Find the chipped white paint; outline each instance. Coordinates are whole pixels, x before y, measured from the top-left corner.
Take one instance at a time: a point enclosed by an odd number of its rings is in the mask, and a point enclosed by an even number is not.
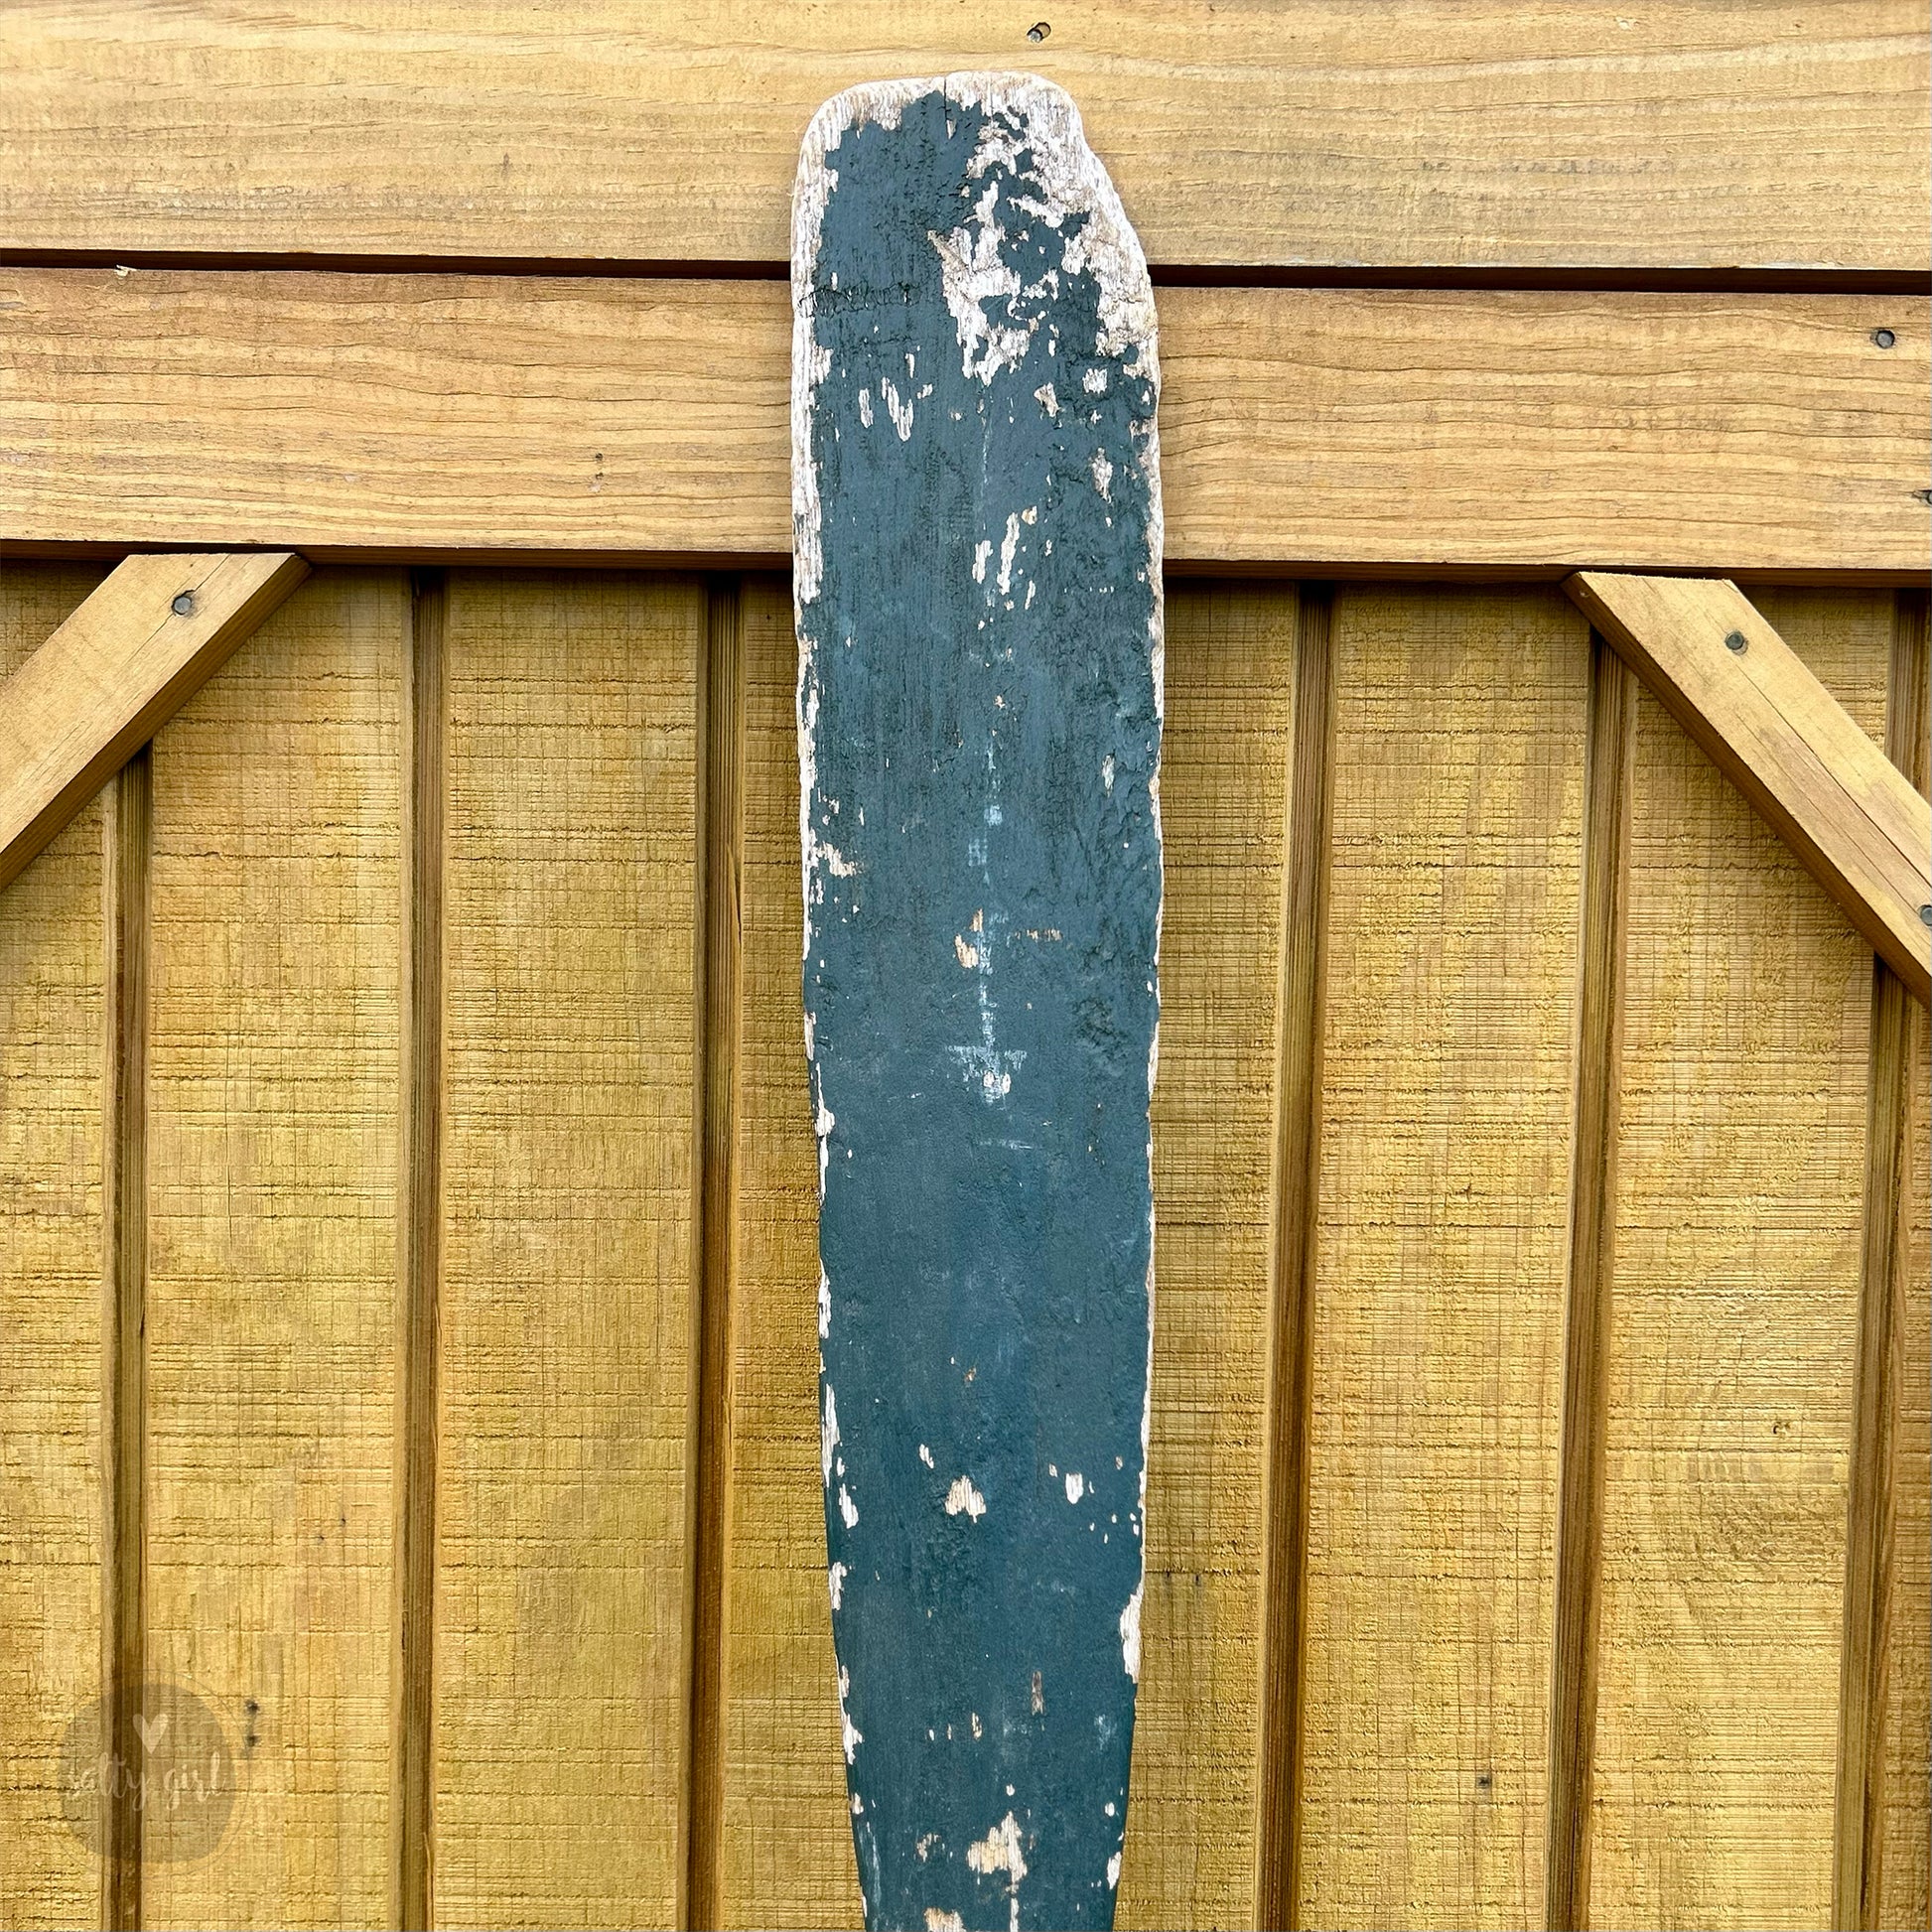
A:
[[[848,1529],[855,1528],[859,1521],[859,1512],[849,1493],[847,1486],[842,1483],[839,1488],[837,1499],[842,1519]]]
[[[1021,199],[1024,211],[1060,230],[1074,213],[1090,217],[1066,238],[1062,266],[1068,275],[1091,270],[1099,293],[1100,331],[1094,351],[1105,359],[1137,352],[1128,370],[1158,383],[1155,305],[1143,255],[1110,177],[1086,142],[1078,109],[1065,91],[1036,75],[1022,72],[964,71],[941,76],[869,82],[845,90],[824,102],[805,131],[794,189],[792,214],[793,387],[791,408],[795,598],[801,608],[815,601],[822,574],[821,511],[810,448],[811,395],[830,369],[831,353],[816,341],[814,277],[825,208],[838,176],[828,157],[850,127],[867,123],[896,128],[907,103],[931,92],[1024,121],[1038,193]],[[986,381],[1031,340],[1033,330],[1013,318],[991,319],[983,306],[996,296],[1024,296],[1017,274],[998,265],[997,183],[988,183],[970,222],[933,241],[967,372]],[[1010,133],[989,122],[969,172],[980,177],[999,162],[1017,166],[1020,149]],[[1157,489],[1149,539],[1156,570],[1160,559],[1161,524]],[[1151,424],[1142,458],[1151,478],[1158,476],[1158,448]],[[1159,692],[1160,599],[1154,615]]]
[[[1111,483],[1113,476],[1113,465],[1103,450],[1095,450],[1092,456],[1091,467],[1096,488],[1103,498],[1111,501]]]
[[[962,1474],[954,1479],[944,1500],[944,1509],[948,1515],[966,1514],[970,1520],[976,1521],[987,1512],[985,1498],[968,1476]]]
[[[1028,1866],[1023,1855],[1022,1836],[1016,1817],[1010,1813],[982,1839],[969,1846],[967,1856],[969,1866],[982,1876],[1004,1871],[1008,1874],[1010,1885],[1016,1889],[1027,1874]]]
[[[1107,1866],[1107,1881],[1110,1889],[1117,1889],[1122,1865],[1122,1855],[1117,1852],[1110,1856]]]
[[[1065,1494],[1069,1504],[1077,1504],[1085,1492],[1085,1483],[1083,1475],[1078,1472],[1068,1472],[1064,1479]]]
[[[1140,1671],[1141,1649],[1141,1615],[1145,1586],[1145,1579],[1137,1586],[1124,1608],[1119,1621],[1119,1629],[1122,1642],[1124,1665],[1127,1675],[1138,1684]]]
[[[834,1456],[840,1441],[834,1389],[828,1381],[824,1388],[821,1430],[821,1454],[823,1481],[828,1488],[832,1480]]]
[[[934,1467],[934,1458],[928,1446],[923,1443],[919,1445],[918,1452],[921,1462],[929,1469]]]
[[[999,593],[1003,598],[1011,593],[1014,561],[1020,537],[1021,521],[1019,512],[1009,513],[1001,546],[1001,562],[997,580]]]
[[[848,1670],[841,1665],[838,1678],[843,1749],[848,1767],[854,1762],[857,1748],[864,1740],[863,1734],[855,1726],[847,1711],[847,1701],[850,1691],[850,1675]]]
[[[831,1606],[834,1611],[841,1610],[844,1584],[848,1573],[848,1567],[842,1562],[834,1562],[829,1568],[828,1579]]]
[[[935,1907],[926,1907],[923,1915],[926,1932],[965,1932],[964,1922],[959,1913],[941,1910]]]
[[[1049,418],[1058,418],[1059,406],[1054,385],[1050,380],[1034,390],[1035,398],[1038,401]]]

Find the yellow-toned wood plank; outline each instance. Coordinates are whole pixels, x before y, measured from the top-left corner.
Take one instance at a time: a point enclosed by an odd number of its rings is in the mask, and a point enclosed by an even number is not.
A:
[[[835,0],[803,10],[705,0],[637,8],[617,0],[543,0],[508,11],[448,1],[345,13],[310,1],[269,10],[16,0],[0,45],[0,237],[20,247],[780,260],[797,143],[813,107],[839,88],[884,74],[1023,67],[1071,89],[1155,261],[1191,263],[1925,267],[1925,71],[1922,11],[1896,0],[1797,13],[1758,1],[1632,11],[1611,0],[1537,9],[1437,0],[1386,11],[1337,0],[1174,10],[1102,0],[1074,9]]]
[[[818,1430],[816,1161],[800,1007],[801,916],[794,634],[789,586],[772,578],[748,579],[742,598],[743,757],[743,919],[736,1165],[736,1260],[730,1284],[728,1532],[724,1567],[722,1925],[749,1928],[782,1925],[806,1932],[861,1925],[862,1913],[846,1795],[827,1577]]]
[[[1331,617],[1336,706],[1321,1163],[1311,1348],[1301,1923],[1506,1927],[1542,1923],[1587,663],[1586,623],[1555,592],[1341,591]]]
[[[1126,1926],[1246,1922],[1254,1910],[1267,1378],[1277,1018],[1295,598],[1287,589],[1171,592],[1163,801],[1167,862],[1161,1069],[1156,1091],[1157,1301],[1143,1679],[1120,1916]],[[815,1408],[815,1165],[798,1010],[798,852],[792,610],[782,586],[757,582],[745,602],[745,933],[736,1271],[732,1283],[732,1460],[726,1613],[725,1920],[730,1925],[841,1926],[859,1922],[827,1602]]]
[[[288,552],[229,555],[140,556],[125,560],[71,617],[0,686],[0,888],[4,886],[97,792],[102,781],[154,733],[308,573],[306,562]]]
[[[1153,1109],[1157,1245],[1144,1650],[1118,1920],[1125,1928],[1253,1924],[1256,1907],[1268,1430],[1283,906],[1298,603],[1292,587],[1181,587],[1169,591],[1161,798],[1165,860],[1159,1067]]]
[[[295,545],[312,554],[549,553],[635,560],[789,551],[788,292],[778,282],[0,269],[0,430],[14,459],[0,505],[0,544]],[[1922,401],[1932,369],[1927,304],[1904,298],[1173,288],[1160,290],[1163,469],[1169,558],[1180,563],[1317,565],[1355,572],[1445,567],[1557,573],[1559,565],[1740,572],[1921,572],[1925,558]]]
[[[0,1923],[89,1929],[102,1924],[98,1836],[90,1847],[68,1824],[64,1744],[100,1695],[102,1296],[101,1285],[102,986],[101,828],[98,806],[89,805],[0,897]],[[0,676],[26,660],[96,587],[102,572],[86,566],[9,564],[0,568]]]
[[[225,1727],[239,1789],[227,1836],[209,1857],[181,1837],[170,1812],[145,1813],[142,1921],[148,1926],[354,1925],[380,1921],[387,1899],[396,1143],[400,573],[330,573],[306,586],[159,735],[153,751],[146,1297],[146,1649],[149,1677],[198,1693]]]
[[[1870,952],[1785,847],[1656,702],[1641,699],[1633,809],[1615,1266],[1611,1303],[1601,1626],[1591,1856],[1590,1922],[1723,1927],[1805,1927],[1829,1922],[1851,1413],[1865,1148]],[[1888,596],[1763,593],[1762,613],[1864,731],[1881,735],[1892,613]]]
[[[1740,592],[1728,581],[1647,577],[1587,571],[1570,579],[1565,588],[1639,671],[1657,696],[1788,844],[1923,1005],[1932,992],[1932,808]]]
[[[685,1695],[687,1383],[691,1342],[696,691],[706,605],[695,580],[456,572],[448,582],[443,1204],[437,1517],[434,1896],[444,1926],[671,1925],[678,1911]]]

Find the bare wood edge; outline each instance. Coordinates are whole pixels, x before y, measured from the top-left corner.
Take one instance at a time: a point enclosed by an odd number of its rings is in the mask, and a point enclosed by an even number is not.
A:
[[[1295,635],[1294,711],[1283,890],[1283,944],[1276,1098],[1275,1222],[1272,1247],[1271,1341],[1264,1517],[1266,1541],[1262,1645],[1260,1804],[1257,1835],[1256,1925],[1280,1929],[1301,1925],[1301,1845],[1309,1470],[1309,1356],[1315,1257],[1326,966],[1326,910],[1333,762],[1332,596],[1325,584],[1301,585]]]
[[[110,784],[103,814],[103,965],[105,1018],[103,1104],[103,1323],[101,1646],[105,1749],[116,1764],[137,1765],[144,1757],[136,1730],[145,1671],[145,1310],[147,1275],[147,1075],[152,799],[152,762],[146,747],[139,748]],[[137,1791],[123,1780],[107,1780],[103,1789],[101,1922],[105,1932],[130,1932],[141,1924],[143,1819]]]
[[[404,771],[401,932],[403,1012],[396,1314],[398,1354],[394,1527],[394,1638],[392,1698],[391,1923],[405,1932],[426,1932],[434,1910],[434,1819],[435,1608],[440,1352],[445,802],[447,587],[439,573],[422,573],[411,583],[402,671]]]
[[[292,552],[215,552],[126,558],[67,621],[0,688],[0,889],[4,889],[129,759],[164,725],[309,573],[308,561]],[[130,692],[105,690],[89,673],[98,653],[95,629],[106,628],[131,661],[156,636],[171,630],[179,647],[153,666],[153,681]],[[43,721],[29,742],[29,697],[42,699],[66,681],[75,687],[61,700],[72,712],[78,750],[52,743]],[[178,614],[173,603],[184,595],[196,600],[192,611]]]
[[[1657,581],[1696,584],[1724,604],[1757,644],[1789,654],[1794,675],[1808,682],[1820,713],[1868,746],[1863,733],[1731,582],[1720,579],[1665,579],[1582,571],[1564,580],[1566,591],[1830,895],[1921,1005],[1932,1006],[1932,933],[1922,916],[1892,912],[1875,901],[1843,864],[1843,854],[1859,843],[1885,850],[1911,870],[1918,906],[1932,905],[1932,809],[1891,761],[1875,755],[1859,776],[1882,808],[1882,818],[1858,796],[1819,744],[1790,719],[1779,717],[1775,728],[1790,761],[1825,773],[1843,795],[1843,810],[1831,815],[1808,811],[1779,793],[1754,747],[1741,743],[1698,701],[1671,667],[1680,655],[1669,639],[1634,628],[1626,605],[1629,594]],[[1909,825],[1909,844],[1893,834]]]
[[[1854,1932],[1879,1925],[1883,1853],[1885,1734],[1893,1546],[1893,1434],[1908,1251],[1909,1062],[1913,1030],[1902,983],[1883,961],[1874,961],[1868,1067],[1867,1146],[1861,1255],[1861,1295],[1852,1416],[1833,1865],[1833,1923]],[[1886,753],[1922,794],[1928,786],[1928,760],[1924,727],[1928,681],[1925,598],[1923,594],[1898,599],[1892,639],[1886,729]]]
[[[720,578],[709,584],[698,677],[694,1105],[695,1139],[687,1434],[685,1657],[687,1697],[681,1800],[678,1925],[703,1928],[725,1923],[724,1869],[726,1569],[729,1554],[732,1437],[731,1380],[732,1286],[735,1269],[737,1099],[742,949],[743,592],[737,579]]]
[[[1590,1784],[1593,1764],[1606,1422],[1606,1363],[1615,1231],[1615,1145],[1620,1073],[1624,946],[1635,737],[1635,677],[1600,632],[1591,628],[1568,1268],[1548,1798],[1545,1922],[1556,1932],[1580,1932],[1588,1919]]]

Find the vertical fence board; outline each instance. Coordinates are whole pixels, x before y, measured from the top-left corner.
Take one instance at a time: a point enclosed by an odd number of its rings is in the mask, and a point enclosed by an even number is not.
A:
[[[173,1821],[146,1814],[143,1918],[151,1926],[361,1924],[383,1913],[388,1794],[399,749],[397,739],[402,580],[390,573],[333,573],[307,584],[160,735],[154,749],[147,1290],[147,1655],[149,1676],[199,1692],[226,1726],[241,1789],[226,1837],[213,1857],[171,1863]]]
[[[0,897],[0,1924],[58,1927],[100,1924],[100,1865],[64,1820],[61,1758],[69,1726],[100,1693],[101,1401],[102,835],[99,805],[91,803]],[[31,654],[90,592],[102,573],[95,567],[0,563],[0,680]]]
[[[1829,1918],[1851,1402],[1864,1163],[1870,950],[1732,786],[1647,695],[1641,698],[1633,814],[1615,1275],[1611,1301],[1600,1672],[1592,1830],[1591,1922],[1752,1927],[1820,1925]],[[1763,613],[1864,727],[1881,739],[1892,600],[1883,594],[1762,593]]]
[[[1276,1075],[1297,599],[1293,589],[1256,586],[1211,590],[1184,585],[1168,597],[1167,701],[1161,795],[1167,874],[1162,936],[1159,1073],[1154,1102],[1156,1230],[1155,1330],[1142,1674],[1120,1907],[1123,1927],[1249,1924],[1255,1907],[1267,1443]]]
[[[453,572],[448,584],[444,1230],[441,1296],[434,1893],[438,1922],[456,1926],[670,1925],[678,1897],[686,1594],[685,1461],[691,1313],[696,696],[705,598],[692,580]]]
[[[846,1805],[818,1466],[816,1167],[800,1009],[801,923],[798,767],[794,719],[796,656],[789,586],[779,579],[748,579],[742,605],[744,869],[735,1260],[728,1358],[731,1453],[723,1609],[725,1749],[723,1924],[736,1928],[781,1924],[805,1931],[859,1925],[861,1908]]]
[[[1339,590],[1332,615],[1336,707],[1322,1155],[1311,1355],[1302,1922],[1464,1926],[1537,1924],[1543,1909],[1548,1734],[1587,657],[1586,625],[1553,593]]]

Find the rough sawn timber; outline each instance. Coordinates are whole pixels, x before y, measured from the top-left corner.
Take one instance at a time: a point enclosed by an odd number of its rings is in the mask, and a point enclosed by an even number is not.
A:
[[[545,563],[781,561],[789,548],[788,313],[782,286],[753,281],[22,269],[0,272],[1,551],[52,546],[213,548],[288,544],[319,560],[512,558]],[[1164,385],[1161,409],[1167,559],[1176,566],[1364,576],[1544,575],[1585,567],[1918,580],[1926,560],[1923,399],[1932,376],[1927,304],[1913,297],[1178,288],[1159,290]]]
[[[1491,0],[1415,0],[1394,9],[1338,0],[1173,7],[1096,0],[1056,8],[832,0],[783,9],[738,0],[536,0],[510,9],[435,0],[345,8],[305,0],[271,7],[188,0],[161,11],[129,0],[12,0],[0,38],[0,244],[20,248],[312,255],[782,261],[785,194],[800,133],[819,100],[876,75],[1026,64],[1072,90],[1156,263],[1249,268],[1790,270],[1926,268],[1926,53],[1923,6],[1895,0],[1800,9],[1764,0],[1648,8],[1607,0],[1528,7]]]
[[[829,101],[807,131],[795,195],[793,485],[805,910],[804,1004],[820,1170],[822,1477],[852,1828],[870,1927],[1111,1927],[1120,1872],[1141,1641],[1153,1276],[1152,1098],[1162,873],[1158,796],[1163,641],[1154,305],[1141,249],[1066,95],[1029,74],[959,74],[858,88]]]

